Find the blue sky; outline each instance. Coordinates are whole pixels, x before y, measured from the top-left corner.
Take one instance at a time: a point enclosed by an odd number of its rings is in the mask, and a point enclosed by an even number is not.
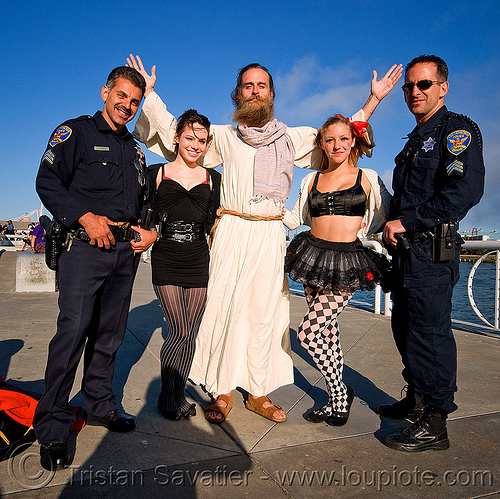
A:
[[[445,59],[450,69],[450,90],[446,99],[447,108],[468,115],[478,123],[483,133],[485,162],[487,171],[485,196],[463,221],[461,229],[481,228],[485,231],[498,229],[500,133],[500,82],[499,34],[500,4],[499,0],[453,1],[355,1],[277,2],[271,1],[236,2],[230,0],[179,2],[151,0],[142,7],[138,1],[102,2],[93,1],[69,2],[1,1],[2,37],[0,54],[5,70],[0,84],[5,103],[2,128],[4,150],[0,160],[0,219],[18,217],[41,206],[33,186],[37,169],[51,132],[64,120],[102,109],[100,90],[111,68],[125,63],[128,53],[139,54],[148,68],[157,64],[157,90],[175,116],[190,108],[196,108],[214,123],[228,123],[232,108],[229,96],[240,67],[256,60],[269,68],[276,82],[276,117],[291,126],[302,125],[320,126],[328,116],[336,113],[349,114],[359,109],[367,99],[372,68],[383,74],[394,63],[405,63],[423,53],[439,55]],[[377,144],[372,158],[362,160],[359,165],[376,169],[390,187],[394,157],[405,143],[402,139],[414,126],[414,119],[406,107],[399,84],[371,117]],[[300,181],[306,172],[297,169],[289,205],[294,201]],[[160,162],[159,157],[149,153],[148,163]]]

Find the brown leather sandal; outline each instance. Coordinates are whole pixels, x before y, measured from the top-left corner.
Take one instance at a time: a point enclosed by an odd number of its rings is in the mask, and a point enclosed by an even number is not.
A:
[[[228,414],[232,408],[232,397],[222,394],[217,397],[215,401],[204,409],[205,419],[211,423],[215,424],[219,424],[225,421]],[[207,413],[209,411],[216,412],[222,415],[222,419],[215,419],[208,416]],[[226,407],[221,407],[215,404],[220,400],[226,403]]]
[[[269,398],[265,396],[257,397],[259,398],[254,399],[249,396],[245,404],[247,409],[268,419],[275,422],[284,422],[287,418],[286,413],[284,419],[278,419],[274,417],[274,412],[277,410],[284,410],[279,405],[273,404]],[[273,405],[270,407],[264,409],[263,404],[267,401]]]

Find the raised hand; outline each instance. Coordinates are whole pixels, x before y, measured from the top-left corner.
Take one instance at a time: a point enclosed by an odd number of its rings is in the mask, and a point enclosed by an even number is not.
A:
[[[144,78],[146,82],[146,89],[144,95],[145,98],[153,91],[156,81],[156,65],[152,65],[151,74],[148,74],[144,67],[141,58],[137,55],[135,58],[131,53],[127,59],[127,66],[132,67],[138,71]]]
[[[382,99],[389,93],[400,78],[403,71],[403,67],[400,63],[399,65],[393,65],[387,72],[384,77],[377,81],[377,72],[373,69],[373,77],[371,83],[371,92],[369,97],[363,108],[365,115],[365,120],[368,120]]]
[[[402,75],[403,67],[400,63],[399,65],[393,65],[387,72],[384,77],[377,81],[377,71],[373,70],[373,77],[371,83],[371,95],[380,101],[390,92]]]

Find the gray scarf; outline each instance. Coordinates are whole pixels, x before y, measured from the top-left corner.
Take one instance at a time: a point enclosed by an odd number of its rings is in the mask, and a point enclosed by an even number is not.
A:
[[[262,127],[247,127],[243,125],[238,125],[238,135],[247,144],[258,149],[255,156],[253,194],[251,202],[257,202],[263,199],[272,199],[285,202],[289,195],[293,179],[293,170],[295,151],[292,141],[286,132],[286,125],[274,119]]]

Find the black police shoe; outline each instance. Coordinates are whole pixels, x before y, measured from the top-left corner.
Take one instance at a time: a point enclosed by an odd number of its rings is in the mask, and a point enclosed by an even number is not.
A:
[[[345,425],[348,421],[349,417],[350,409],[355,396],[354,388],[346,385],[347,389],[347,412],[340,412],[334,411],[330,416],[326,418],[325,422],[331,426],[341,426]]]
[[[398,434],[387,436],[384,440],[385,445],[393,449],[408,452],[418,452],[428,450],[444,450],[449,448],[450,443],[447,435],[446,422],[446,414],[434,407],[426,406],[422,416],[410,426]]]
[[[376,408],[376,412],[382,417],[401,420],[406,420],[412,423],[418,420],[422,415],[424,411],[424,405],[419,395],[415,393],[413,389],[407,385],[402,389],[402,393],[406,392],[405,398],[391,405],[381,405]]]
[[[119,412],[118,409],[114,409],[104,416],[100,418],[90,419],[87,422],[88,425],[93,426],[102,426],[106,427],[109,431],[118,432],[127,432],[135,430],[135,419],[132,417],[125,414]]]
[[[67,443],[63,441],[53,441],[49,443],[40,445],[40,463],[43,468],[49,471],[54,471],[66,468],[70,465],[71,460]]]

